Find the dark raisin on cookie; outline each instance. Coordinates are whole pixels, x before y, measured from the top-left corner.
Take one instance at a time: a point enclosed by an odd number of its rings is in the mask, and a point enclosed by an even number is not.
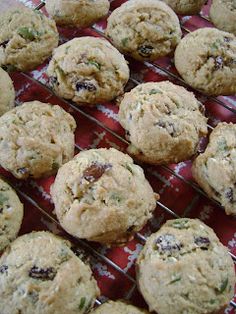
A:
[[[3,273],[1,274],[6,273],[7,273],[8,269],[8,266],[6,265],[1,265],[0,268],[0,273]]]
[[[194,239],[194,243],[203,250],[208,250],[209,246],[210,246],[210,242],[209,238],[200,236],[199,237],[195,237]]]
[[[87,81],[80,81],[76,83],[76,89],[77,91],[86,90],[90,92],[95,91],[97,90],[96,86],[92,83]]]
[[[160,254],[166,254],[171,256],[171,255],[180,251],[183,246],[183,244],[178,241],[177,240],[175,236],[171,234],[166,234],[159,236],[156,240],[156,247]]]
[[[43,280],[53,280],[56,275],[56,270],[52,267],[44,268],[40,268],[36,266],[34,266],[30,269],[29,274],[29,275],[31,278]]]
[[[0,42],[0,47],[3,47],[5,49],[9,41],[10,40],[7,40],[3,41],[1,44]]]
[[[231,203],[235,202],[234,201],[234,195],[233,190],[230,186],[230,188],[227,188],[225,191],[225,196],[227,200]]]
[[[150,57],[152,53],[153,49],[153,47],[149,45],[141,45],[143,46],[139,46],[138,49],[139,55],[143,57]]]
[[[100,179],[100,178],[104,173],[112,168],[112,166],[110,163],[106,163],[104,164],[97,162],[95,162],[91,164],[92,165],[88,167],[84,170],[83,174],[83,178],[89,182],[91,182],[89,183],[95,182]]]
[[[216,70],[223,69],[224,65],[224,61],[222,57],[220,56],[216,56],[218,57],[214,58],[215,68]]]

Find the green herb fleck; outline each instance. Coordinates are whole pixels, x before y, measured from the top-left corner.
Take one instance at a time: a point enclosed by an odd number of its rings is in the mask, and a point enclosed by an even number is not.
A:
[[[8,197],[7,197],[2,193],[0,193],[0,206],[4,206],[3,205],[7,200],[8,202]]]
[[[65,76],[65,73],[61,67],[57,66],[56,69],[58,71],[59,75],[64,76]]]
[[[70,47],[71,46],[66,46],[65,50],[65,54],[67,54]]]
[[[216,302],[216,300],[215,299],[211,299],[210,302],[210,304],[215,304]]]
[[[82,297],[80,301],[79,308],[79,310],[82,310],[84,307],[86,302],[86,298],[84,297]]]
[[[37,31],[33,29],[31,29],[27,27],[22,27],[20,28],[19,28],[17,32],[18,32],[19,35],[25,39],[32,41],[32,40],[37,39],[40,35],[41,34]]]
[[[123,46],[126,46],[129,40],[129,38],[125,37],[127,38],[123,38],[121,41]]]
[[[111,199],[119,203],[121,202],[122,198],[117,194],[113,193],[110,197]]]
[[[148,93],[151,95],[156,94],[163,94],[161,93],[163,92],[158,89],[150,89],[152,90]]]
[[[223,280],[221,284],[219,290],[218,288],[219,293],[223,293],[227,287],[228,283],[228,278],[224,279],[226,280]]]
[[[221,151],[225,151],[227,148],[227,143],[225,138],[221,139],[218,143],[218,149]]]
[[[88,64],[94,65],[99,71],[101,68],[101,64],[95,61],[90,60],[92,61],[90,61],[89,59]]]
[[[187,229],[189,228],[188,224],[188,220],[178,219],[176,219],[172,224],[173,227],[177,229]]]
[[[182,279],[180,275],[175,275],[171,277],[174,279],[171,280],[169,284],[172,284],[181,280]]]
[[[131,166],[127,163],[124,165],[123,166],[132,174],[133,174],[133,170]]]

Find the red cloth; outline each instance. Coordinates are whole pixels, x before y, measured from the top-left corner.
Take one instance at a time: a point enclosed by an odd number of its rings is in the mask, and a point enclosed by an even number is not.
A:
[[[226,216],[223,210],[212,201],[203,196],[187,184],[162,167],[143,165],[147,177],[155,190],[160,193],[162,203],[181,216],[197,217],[213,228],[223,243],[236,255],[236,218]],[[60,105],[71,113],[77,121],[76,142],[81,148],[102,147],[113,146],[120,149],[125,150],[126,145],[120,140],[106,130],[83,115],[84,112],[94,117],[119,135],[124,137],[124,132],[117,120],[117,106],[111,103],[100,105],[95,108],[81,108],[77,111],[71,108],[63,101],[54,96],[39,84],[20,73],[14,73],[12,76],[17,93],[17,101],[23,101],[38,100]],[[135,239],[122,248],[107,249],[96,244],[90,243],[84,244],[102,254],[122,269],[124,274],[93,254],[91,261],[94,273],[104,297],[113,299],[130,297],[133,303],[141,306],[145,303],[135,287],[130,294],[130,290],[134,285],[131,279],[135,277],[134,262],[142,246],[139,240]],[[77,241],[65,234],[65,232],[35,206],[24,197],[20,197],[25,205],[25,212],[23,224],[21,230],[21,234],[35,230],[49,230],[53,232],[70,238],[77,247],[84,247],[83,241]],[[44,211],[55,218],[50,196],[50,186],[55,178],[52,178],[23,182],[18,181],[2,169],[3,174],[13,183],[39,204]],[[209,123],[214,127],[219,121],[236,122],[236,115],[227,109],[213,101],[201,95],[197,95],[206,107],[207,114],[210,118]],[[168,75],[153,67],[149,67],[129,59],[132,76],[141,81],[159,81],[171,79]],[[155,230],[166,220],[173,217],[157,205],[155,216],[142,231],[146,236]],[[190,30],[194,30],[200,27],[212,25],[198,16],[180,18],[183,25]],[[191,160],[177,165],[170,165],[170,168],[186,179],[191,181]],[[69,39],[83,35],[97,35],[94,30],[86,29],[82,31],[74,29],[68,30],[59,29],[64,38]],[[44,84],[49,80],[45,73],[47,62],[28,74]],[[162,58],[157,60],[156,64],[176,74],[172,58]],[[236,109],[236,97],[219,97],[227,106]],[[17,4],[14,0],[9,1],[5,0],[0,5],[1,11],[11,4]],[[21,0],[26,6],[36,6],[40,1]],[[114,0],[111,5],[112,10],[121,4],[124,0]],[[95,25],[100,29],[104,29],[107,22],[103,21]],[[236,312],[230,305],[224,313],[232,314]],[[209,7],[205,6],[203,12],[207,14]],[[178,80],[174,83],[181,84]]]

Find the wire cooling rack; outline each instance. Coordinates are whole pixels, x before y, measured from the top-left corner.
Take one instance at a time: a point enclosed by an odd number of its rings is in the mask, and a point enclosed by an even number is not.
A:
[[[64,107],[69,111],[71,111],[80,117],[85,118],[87,122],[91,123],[91,127],[97,128],[107,133],[109,138],[115,138],[121,145],[126,146],[130,143],[125,139],[123,134],[112,127],[107,122],[106,124],[99,119],[99,116],[94,116],[92,110],[80,107],[71,102],[54,95],[53,91],[50,89],[46,79],[42,79],[33,73],[20,73],[13,77],[14,81],[18,80],[25,81],[26,88],[32,88],[32,85],[36,89],[45,94],[44,102],[56,98],[58,103]],[[100,261],[108,266],[108,269],[113,269],[119,275],[123,276],[129,282],[125,297],[130,300],[134,296],[137,286],[134,277],[120,265],[111,258],[104,254],[104,249],[80,239],[71,238],[79,252],[78,248],[82,248],[84,254],[94,257],[96,263]],[[60,226],[52,210],[52,206],[48,201],[49,197],[45,191],[42,192],[47,202],[40,202],[37,197],[33,197],[32,186],[40,189],[38,183],[31,180],[31,188],[24,182],[19,182],[11,178],[10,182],[25,202],[31,205],[50,223],[50,222],[60,230]],[[181,174],[170,166],[159,166],[160,171],[167,173],[179,180],[182,184],[196,192],[196,195],[203,196],[208,202],[217,206],[219,211],[223,209],[219,203],[213,199],[209,199],[205,192],[195,183]],[[189,87],[178,75],[169,64],[169,59],[165,67],[165,61],[161,63],[156,63],[144,62],[142,66],[147,68],[164,76],[170,80],[173,80],[179,84],[189,88]],[[214,103],[214,106],[218,106],[224,110],[227,110],[229,114],[226,114],[230,121],[234,120],[236,112],[234,105],[230,97],[210,97],[203,95],[199,91],[195,91],[200,99]],[[184,214],[179,215],[176,210],[173,210],[162,202],[157,201],[157,207],[166,213],[168,218],[177,218],[182,217],[188,214],[188,210],[184,210]],[[143,82],[131,69],[131,77],[128,84],[129,89]],[[217,111],[215,120],[214,111],[209,110],[209,122],[208,126],[209,130],[214,129],[215,121],[219,121]],[[95,23],[90,29],[95,36],[105,36],[102,27]],[[136,243],[144,244],[147,238],[141,233],[137,233],[135,237]],[[87,148],[82,145],[76,144],[75,147],[76,153]],[[41,1],[35,6],[35,10],[43,9],[45,3]],[[207,23],[210,21],[206,15],[199,14],[198,18],[200,18]],[[155,225],[153,229],[157,230],[163,221],[161,218]],[[181,25],[184,34],[193,30]],[[230,303],[232,309],[236,310],[236,303],[232,300]],[[68,40],[64,34],[60,36],[61,42]],[[229,253],[236,264],[236,257],[233,253]],[[103,300],[96,300],[96,304],[101,304]],[[70,39],[77,36],[69,34]],[[22,99],[15,102],[19,105]],[[186,16],[179,21],[183,22]],[[110,0],[111,4],[116,0]],[[40,218],[36,215],[35,220]],[[92,130],[87,128],[87,132]],[[110,144],[109,139],[106,143]],[[47,206],[51,207],[48,211]],[[67,234],[63,235],[70,238]],[[130,261],[134,264],[134,260]]]

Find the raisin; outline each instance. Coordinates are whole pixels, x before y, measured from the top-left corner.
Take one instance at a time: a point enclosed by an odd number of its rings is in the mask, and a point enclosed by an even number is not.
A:
[[[29,173],[29,169],[24,167],[20,168],[19,169],[18,167],[17,172],[24,175],[25,174]]]
[[[0,46],[4,48],[5,49],[9,41],[10,40],[7,40],[5,41],[1,43],[0,42]]]
[[[224,42],[228,42],[227,43],[231,41],[231,38],[228,37],[224,37]]]
[[[7,273],[8,267],[7,265],[4,265],[0,266],[0,273]]]
[[[150,57],[152,53],[153,49],[153,47],[149,45],[143,45],[139,47],[138,50],[140,56],[145,57]]]
[[[92,166],[90,166],[84,170],[83,174],[83,178],[89,182],[92,183],[92,182],[96,182],[104,173],[112,168],[112,165],[108,163],[107,164],[103,164],[96,162],[95,162],[90,165]]]
[[[167,122],[159,121],[155,123],[154,122],[154,126],[158,126],[162,128],[165,128],[166,130],[170,135],[170,136],[175,137],[177,136],[175,125],[171,122]]]
[[[156,245],[158,250],[160,254],[164,254],[171,255],[174,253],[179,252],[183,246],[183,244],[177,241],[176,240],[175,236],[171,234],[164,234],[166,235],[159,236],[156,240]]]
[[[228,202],[233,203],[234,202],[234,198],[233,189],[231,188],[227,188],[225,191],[225,197],[230,201]]]
[[[77,82],[76,85],[76,90],[78,91],[82,90],[86,90],[90,92],[95,91],[97,90],[95,89],[97,89],[95,85],[90,82],[86,81],[79,81],[81,82]]]
[[[222,57],[220,56],[216,57],[214,60],[215,64],[215,68],[216,70],[221,69],[224,67],[224,61]]]
[[[198,237],[195,237],[194,242],[195,244],[203,250],[207,250],[209,247],[210,246],[210,242],[209,238],[205,237],[201,237],[202,236]]]
[[[37,267],[38,266],[34,266],[30,269],[29,274],[29,275],[31,278],[43,280],[53,280],[56,274],[56,270],[52,267],[46,268],[45,269]]]

